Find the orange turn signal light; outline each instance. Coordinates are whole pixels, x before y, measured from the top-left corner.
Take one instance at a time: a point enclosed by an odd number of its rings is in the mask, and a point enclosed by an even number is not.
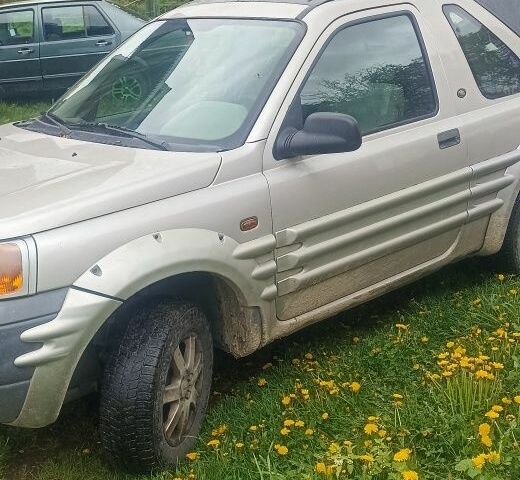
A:
[[[4,244],[0,244],[0,296],[15,293],[21,290],[23,286],[23,267],[22,254],[20,248],[15,243],[8,243]]]

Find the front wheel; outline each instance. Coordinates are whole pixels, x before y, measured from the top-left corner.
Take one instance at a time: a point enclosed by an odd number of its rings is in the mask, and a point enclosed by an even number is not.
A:
[[[119,347],[111,354],[106,366],[101,392],[100,421],[102,443],[110,458],[132,470],[148,470],[155,467],[176,465],[194,446],[205,415],[210,392],[213,362],[213,347],[209,324],[203,312],[195,305],[164,300],[152,307],[144,307],[135,313],[129,322]]]

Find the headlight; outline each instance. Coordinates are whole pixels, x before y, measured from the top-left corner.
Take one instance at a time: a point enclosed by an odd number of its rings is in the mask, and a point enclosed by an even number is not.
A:
[[[27,243],[23,240],[14,240],[0,243],[0,299],[4,297],[19,296],[28,294],[33,289],[29,287],[31,283],[30,279],[29,258],[29,249]]]

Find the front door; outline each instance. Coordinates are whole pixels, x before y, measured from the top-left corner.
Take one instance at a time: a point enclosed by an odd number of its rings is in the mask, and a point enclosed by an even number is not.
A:
[[[93,5],[82,5],[77,3],[72,5],[53,7],[41,7],[41,14],[43,29],[41,52],[42,72],[46,88],[66,88],[77,80],[108,53],[112,50],[118,41],[118,36],[107,20],[97,7]]]
[[[14,94],[25,89],[38,89],[41,85],[41,73],[39,55],[39,44],[37,38],[38,33],[35,22],[35,13],[33,8],[25,8],[16,10],[0,10],[0,93]]]
[[[271,192],[274,229],[277,241],[277,315],[280,320],[290,319],[380,283],[404,272],[422,268],[447,256],[457,245],[462,226],[466,220],[471,171],[464,139],[460,138],[457,122],[452,109],[446,80],[429,29],[422,29],[424,17],[408,4],[353,14],[336,21],[321,37],[296,80],[267,141],[264,170]],[[271,148],[288,115],[296,128],[300,128],[307,117],[313,112],[337,112],[351,115],[357,119],[363,134],[363,145],[357,152],[303,157],[275,161]]]

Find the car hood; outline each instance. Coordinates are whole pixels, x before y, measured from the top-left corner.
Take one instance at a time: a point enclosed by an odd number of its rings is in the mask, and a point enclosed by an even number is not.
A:
[[[220,167],[221,157],[218,153],[169,152],[112,146],[56,137],[27,131],[12,125],[0,126],[0,240],[39,232],[137,206],[206,187],[212,183]]]

